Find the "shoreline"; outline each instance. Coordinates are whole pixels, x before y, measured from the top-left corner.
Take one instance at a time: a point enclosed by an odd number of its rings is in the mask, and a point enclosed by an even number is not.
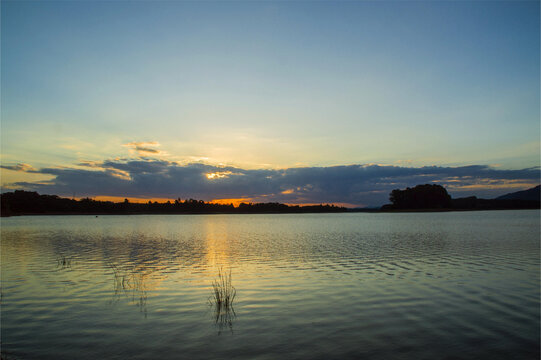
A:
[[[297,212],[293,211],[289,212],[194,212],[172,213],[148,213],[144,212],[122,213],[107,213],[99,212],[77,213],[47,212],[49,213],[21,213],[5,215],[0,213],[0,217],[5,218],[23,216],[110,216],[126,216],[149,215],[251,215],[304,214],[336,214],[359,213],[390,213],[436,213],[459,212],[490,211],[515,210],[541,210],[541,207],[525,207],[523,208],[509,208],[465,209],[396,209],[392,210],[370,209],[358,209],[343,211],[337,211],[323,212],[319,211],[311,212]]]

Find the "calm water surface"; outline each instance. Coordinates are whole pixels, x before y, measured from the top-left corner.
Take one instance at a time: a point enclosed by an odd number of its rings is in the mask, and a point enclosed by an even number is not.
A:
[[[1,223],[1,352],[10,359],[337,359],[540,359],[540,212],[528,210],[512,211],[389,214],[210,215],[186,216],[50,216],[2,218]],[[232,311],[217,313],[208,300],[219,268],[230,271],[237,294]]]

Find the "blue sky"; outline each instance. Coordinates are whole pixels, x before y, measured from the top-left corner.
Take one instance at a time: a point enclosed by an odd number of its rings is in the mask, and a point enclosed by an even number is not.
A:
[[[80,167],[84,163],[166,161],[177,167],[197,163],[212,166],[227,166],[248,171],[377,164],[404,168],[488,166],[496,170],[516,170],[516,178],[464,183],[465,189],[499,193],[539,183],[519,170],[540,166],[540,10],[538,1],[382,2],[46,2],[2,2],[2,97],[2,188],[27,187],[45,192],[44,184],[57,184],[59,176],[39,170],[53,168],[106,171],[104,167]],[[143,188],[136,192],[117,196],[168,197]],[[304,201],[342,201],[318,194]],[[279,198],[263,191],[237,196]],[[87,193],[71,184],[79,195],[100,196],[97,190]],[[140,152],[135,144],[144,143],[149,152]],[[170,189],[172,198],[186,189]],[[221,195],[210,191],[207,200]],[[351,195],[361,205],[364,198]]]

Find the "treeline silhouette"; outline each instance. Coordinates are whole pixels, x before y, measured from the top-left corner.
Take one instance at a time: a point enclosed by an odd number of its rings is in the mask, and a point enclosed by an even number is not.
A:
[[[532,200],[510,199],[482,199],[474,196],[462,198],[452,199],[443,186],[432,184],[424,184],[402,190],[396,189],[391,192],[389,199],[392,204],[385,205],[380,209],[384,211],[403,210],[480,210],[515,209],[540,209],[540,201]]]
[[[87,198],[78,200],[65,198],[54,195],[41,195],[36,192],[18,190],[0,194],[1,216],[40,214],[163,214],[192,214],[233,213],[304,213],[345,212],[349,209],[332,205],[310,205],[302,206],[277,203],[242,203],[237,207],[231,205],[210,203],[200,200],[188,199],[184,200],[178,199],[174,201],[138,203],[130,202],[126,199],[122,202],[100,201]]]

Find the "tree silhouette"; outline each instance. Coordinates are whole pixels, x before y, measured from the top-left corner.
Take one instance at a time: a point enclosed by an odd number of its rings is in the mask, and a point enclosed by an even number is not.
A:
[[[418,185],[413,188],[407,188],[403,190],[396,189],[391,192],[389,200],[393,203],[392,207],[396,209],[426,209],[451,208],[451,198],[444,187],[434,184],[426,184],[424,185]]]

